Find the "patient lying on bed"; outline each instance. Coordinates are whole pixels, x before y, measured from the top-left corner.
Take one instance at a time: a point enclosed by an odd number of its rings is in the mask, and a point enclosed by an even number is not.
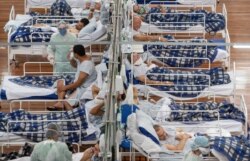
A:
[[[191,135],[188,134],[183,132],[177,131],[173,129],[169,128],[165,128],[159,125],[154,125],[153,127],[155,130],[159,138],[160,142],[166,149],[174,151],[182,151],[184,148],[186,144],[187,140],[191,138]]]

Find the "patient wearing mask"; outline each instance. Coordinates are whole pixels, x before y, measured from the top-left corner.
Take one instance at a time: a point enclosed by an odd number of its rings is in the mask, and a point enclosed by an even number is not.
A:
[[[53,123],[49,123],[51,124],[48,124],[46,133],[45,134],[47,139],[35,145],[34,149],[31,155],[31,161],[71,161],[72,159],[72,154],[69,150],[67,145],[65,143],[58,141],[58,140],[60,136],[60,129],[58,125]]]

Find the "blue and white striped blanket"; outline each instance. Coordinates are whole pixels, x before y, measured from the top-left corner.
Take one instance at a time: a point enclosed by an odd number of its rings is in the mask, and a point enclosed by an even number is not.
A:
[[[221,119],[231,119],[239,121],[243,123],[245,123],[245,117],[244,113],[237,108],[232,104],[226,101],[218,103],[213,101],[210,101],[206,102],[200,102],[195,104],[179,103],[172,102],[169,106],[172,110],[190,110],[195,111],[193,112],[171,112],[170,116],[167,121],[209,121],[218,120],[218,113],[219,113],[220,120]],[[197,110],[208,110],[219,111],[217,112],[195,112]]]
[[[11,35],[10,42],[18,43],[19,42],[27,43],[25,42],[49,42],[52,34],[53,34],[53,31],[45,32],[40,28],[35,28],[29,27],[21,26]],[[31,45],[26,45],[24,46],[28,47]]]
[[[46,138],[44,133],[30,133],[33,132],[44,132],[47,128],[47,124],[54,121],[49,121],[51,120],[65,120],[76,119],[81,121],[81,124],[77,121],[72,121],[66,122],[60,121],[58,122],[53,122],[59,125],[60,125],[62,131],[73,131],[80,130],[79,127],[81,127],[81,139],[84,140],[93,140],[97,139],[95,133],[89,134],[87,134],[86,130],[88,127],[88,123],[86,117],[85,105],[81,105],[81,106],[72,110],[59,113],[37,114],[32,114],[23,110],[19,110],[9,113],[0,113],[0,130],[2,131],[6,131],[7,129],[7,124],[9,121],[9,131],[13,133],[18,132],[29,132],[27,133],[21,133],[17,134],[20,135],[37,142],[42,141]],[[63,136],[66,142],[79,142],[79,133],[73,132],[66,132]],[[32,122],[20,122],[10,123],[10,121],[19,121],[17,120],[24,121],[28,121],[32,120]],[[35,122],[38,120],[48,120],[48,122]]]
[[[250,159],[250,140],[243,136],[239,136],[241,137],[219,137],[211,138],[210,141],[210,148],[214,149],[219,152],[223,154],[228,160],[229,161],[249,161]]]
[[[51,6],[50,10],[50,14],[52,15],[61,16],[71,16],[73,15],[71,11],[71,6],[65,1],[67,0],[56,0]]]
[[[201,91],[210,86],[216,85],[227,84],[231,82],[230,77],[222,68],[213,68],[209,70],[202,70],[186,71],[182,71],[178,70],[176,71],[161,67],[156,67],[149,70],[148,71],[146,75],[150,80],[165,82],[166,81],[170,81],[174,83],[176,85],[171,86],[157,85],[149,85],[156,88],[162,91],[166,91],[170,94],[179,97],[195,97],[200,94],[197,92],[191,92],[194,91]],[[187,92],[182,92],[176,93],[170,92],[172,91],[189,91]]]
[[[159,60],[171,67],[196,67],[200,65],[205,62],[205,59],[192,59],[195,58],[207,58],[212,62],[213,62],[218,52],[217,48],[213,46],[195,45],[144,45],[144,51],[148,51]],[[204,43],[206,42],[202,39],[193,39],[187,42],[194,43]],[[170,42],[180,42],[177,40],[170,40]],[[166,57],[179,57],[177,58],[164,58]],[[187,58],[181,58],[183,57],[189,57]]]
[[[145,17],[145,22],[153,24],[157,26],[161,29],[174,30],[186,30],[193,26],[202,25],[204,25],[204,20],[205,22],[205,31],[208,33],[217,32],[224,29],[225,27],[225,17],[222,15],[217,13],[209,12],[208,12],[204,10],[198,10],[192,11],[191,9],[190,14],[183,13],[175,14],[179,12],[169,9],[171,8],[167,8],[166,11],[167,14],[154,14],[157,13],[161,13],[161,9],[159,8],[152,8],[149,12]],[[187,22],[189,23],[184,23]]]
[[[51,88],[55,84],[57,80],[64,80],[66,85],[70,84],[74,81],[75,75],[73,74],[64,74],[60,75],[50,75],[44,76],[46,75],[36,76],[24,76],[13,78],[11,78],[8,80],[16,84],[23,86],[35,87],[40,88]]]

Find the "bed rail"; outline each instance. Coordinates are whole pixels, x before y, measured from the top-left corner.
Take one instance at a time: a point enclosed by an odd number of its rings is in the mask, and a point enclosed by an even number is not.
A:
[[[67,122],[78,122],[79,128],[79,130],[70,130],[60,131],[63,133],[75,133],[75,132],[79,133],[79,143],[82,144],[82,140],[81,137],[82,133],[81,120],[77,119],[70,119],[68,120],[11,120],[7,122],[7,142],[10,143],[10,136],[9,136],[11,132],[10,131],[10,127],[12,123],[45,123],[54,122],[58,123]],[[22,131],[23,132],[14,132],[12,133],[19,134],[31,133],[34,134],[40,134],[45,133],[44,131],[34,132],[35,131],[30,132],[26,132]],[[64,139],[64,136],[63,137]]]
[[[170,33],[175,35],[176,36],[179,34],[183,34],[189,36],[202,36],[204,39],[206,34],[205,27],[206,17],[204,13],[151,13],[149,17],[149,23],[147,27],[147,33],[150,34],[156,33],[159,34],[166,34]],[[202,20],[197,22],[193,21],[187,22],[177,22],[179,21],[171,22],[158,22],[154,24],[152,20],[152,15],[184,15],[182,14],[190,15],[188,16],[196,15],[200,15],[202,16]]]
[[[172,1],[168,0],[164,1],[155,0],[157,1],[152,0],[154,1],[150,1],[149,5],[154,4],[160,4],[161,6],[180,8],[197,8],[205,9],[207,8],[212,10],[210,11],[216,12],[217,3],[216,0],[186,0]]]
[[[52,111],[47,111],[46,108],[47,107],[52,104],[56,102],[61,102],[74,101],[79,104],[80,104],[80,100],[73,99],[69,99],[65,100],[66,99],[49,100],[44,100],[36,99],[28,100],[22,99],[24,100],[12,100],[10,103],[10,112],[12,112],[17,109],[22,110],[20,109],[24,109],[29,112],[34,113],[43,113],[54,112]],[[36,107],[39,106],[39,109],[42,108],[45,110],[41,111],[36,110]],[[64,111],[55,111],[58,112],[66,112]],[[35,108],[31,106],[36,106]]]

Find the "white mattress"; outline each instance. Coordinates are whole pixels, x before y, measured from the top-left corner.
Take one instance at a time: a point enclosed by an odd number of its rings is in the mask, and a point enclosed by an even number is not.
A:
[[[212,0],[178,0],[176,1],[182,4],[188,4],[197,5],[201,4],[206,5],[214,5],[214,2],[216,1]]]
[[[186,30],[166,30],[158,28],[158,26],[151,24],[147,24],[149,23],[142,22],[141,26],[139,30],[140,32],[147,33],[171,33],[169,32],[174,33],[183,33],[187,32],[190,33],[188,32],[197,33],[203,33],[205,29],[202,25],[198,25],[194,26],[191,27]]]
[[[21,86],[9,81],[8,79],[18,77],[16,76],[5,76],[3,81],[2,84],[2,89],[6,91],[6,95],[8,100],[24,98],[28,97],[37,96],[45,96],[53,94],[56,92],[56,88],[40,88],[24,86]]]
[[[168,126],[179,127],[185,131],[185,132],[200,133],[206,133],[208,129],[218,129],[218,124],[220,128],[225,129],[229,132],[232,133],[239,133],[241,134],[243,130],[243,125],[241,122],[234,120],[229,119],[227,120],[208,121],[198,124],[187,124],[180,122],[165,122],[164,121],[163,126]]]
[[[230,74],[231,82],[227,84],[225,84],[212,86],[208,88],[204,88],[206,89],[202,90],[207,92],[202,92],[196,97],[195,98],[200,97],[204,97],[209,95],[207,94],[223,95],[225,96],[233,94],[234,90],[234,79],[233,74],[232,72],[228,72],[229,76]],[[181,98],[183,97],[178,97],[171,95],[166,92],[162,91],[159,91],[158,89],[148,86],[144,85],[140,85],[136,84],[138,85],[134,85],[138,90],[139,94],[142,95],[147,96],[149,92],[154,95],[161,97],[165,97],[172,98],[176,100],[189,100],[194,98],[195,97],[189,97]]]
[[[29,7],[42,6],[50,6],[56,1],[54,0],[27,0],[27,4]],[[68,4],[72,7],[83,7],[85,6],[85,2],[87,1],[81,0],[66,0]]]
[[[3,142],[1,143],[5,142],[5,143],[9,141],[12,142],[32,142],[32,141],[26,138],[19,135],[13,134],[14,133],[9,133],[9,139],[7,133],[5,132],[0,132],[0,143]]]

